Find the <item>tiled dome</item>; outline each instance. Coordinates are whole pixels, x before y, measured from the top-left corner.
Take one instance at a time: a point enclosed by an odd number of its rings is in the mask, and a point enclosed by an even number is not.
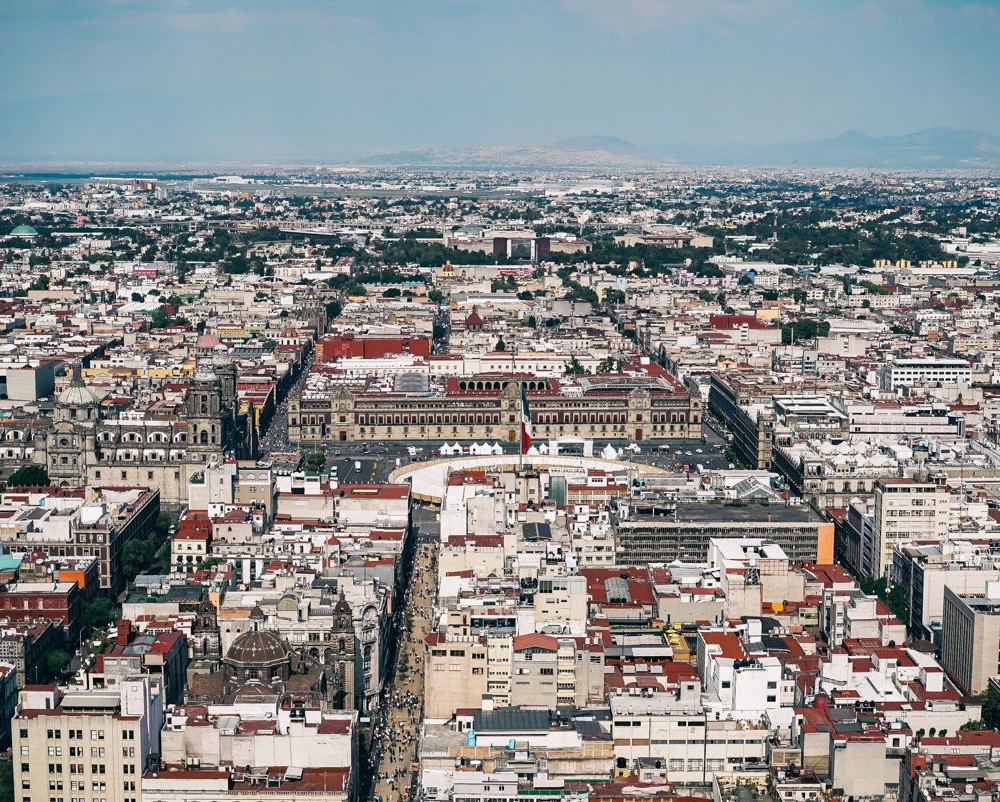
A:
[[[238,636],[232,644],[226,657],[230,662],[244,666],[267,666],[286,661],[288,654],[288,649],[282,640],[276,633],[269,631],[251,631]]]

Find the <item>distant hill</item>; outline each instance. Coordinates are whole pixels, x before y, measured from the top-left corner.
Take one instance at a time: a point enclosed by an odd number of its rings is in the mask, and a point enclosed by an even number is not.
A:
[[[794,165],[813,167],[911,169],[1000,168],[1000,137],[980,132],[938,127],[900,136],[872,137],[857,131],[848,131],[836,137],[809,142],[778,145],[709,145],[697,144],[664,146],[653,149],[659,155],[686,164],[785,166]]]
[[[580,136],[566,138],[550,144],[535,146],[478,146],[463,148],[439,148],[413,149],[374,155],[361,160],[364,164],[378,165],[455,167],[501,169],[528,169],[606,167],[646,167],[661,164],[662,160],[645,152],[631,142],[611,136]]]
[[[1000,169],[1000,137],[981,132],[937,127],[901,136],[873,137],[858,131],[849,131],[832,138],[800,143],[753,145],[727,145],[698,143],[676,144],[642,148],[626,140],[611,136],[576,136],[537,146],[488,146],[412,149],[375,155],[361,160],[363,164],[424,167],[456,167],[489,169],[608,168],[646,168],[671,165],[784,166],[887,169]]]

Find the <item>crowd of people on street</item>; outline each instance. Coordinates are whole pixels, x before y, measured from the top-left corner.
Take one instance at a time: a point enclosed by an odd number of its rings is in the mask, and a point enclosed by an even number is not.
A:
[[[423,718],[422,653],[424,640],[432,625],[433,608],[437,571],[434,546],[422,543],[416,555],[412,580],[405,593],[401,612],[403,624],[392,685],[385,687],[378,708],[372,712],[371,746],[368,767],[374,778],[372,802],[406,802],[411,799],[417,786],[413,768],[418,756],[420,726]]]

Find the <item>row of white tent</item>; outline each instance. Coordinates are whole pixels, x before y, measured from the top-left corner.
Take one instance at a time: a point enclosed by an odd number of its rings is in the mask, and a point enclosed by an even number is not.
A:
[[[504,451],[503,447],[498,443],[475,443],[465,446],[457,442],[452,445],[446,442],[438,448],[438,454],[442,456],[480,455],[485,456],[503,455]],[[639,448],[633,445],[622,449],[616,449],[609,443],[600,453],[601,457],[614,460],[622,458],[626,452],[639,453]],[[530,456],[549,453],[550,449],[546,442],[537,447],[532,445],[526,453]]]
[[[439,447],[438,452],[442,456],[465,455],[500,455],[504,454],[503,447],[498,443],[491,444],[487,443],[474,443],[468,446],[464,446],[457,442],[453,445],[446,443]]]

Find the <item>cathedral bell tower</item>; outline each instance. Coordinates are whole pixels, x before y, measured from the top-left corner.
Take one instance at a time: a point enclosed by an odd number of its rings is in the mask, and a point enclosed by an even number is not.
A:
[[[221,379],[211,369],[199,363],[190,386],[186,409],[188,424],[189,450],[209,452],[220,454],[224,449],[227,431],[223,407]]]
[[[330,635],[330,646],[325,655],[325,669],[328,674],[332,702],[335,709],[351,710],[357,708],[355,678],[356,674],[355,635],[352,610],[342,591],[334,608],[333,622]]]

